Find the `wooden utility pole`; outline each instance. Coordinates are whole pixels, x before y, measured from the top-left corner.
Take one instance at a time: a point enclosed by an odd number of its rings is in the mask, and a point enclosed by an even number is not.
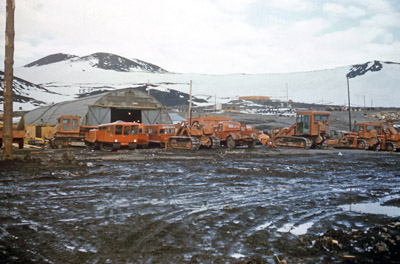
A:
[[[4,83],[4,98],[3,137],[4,147],[3,156],[3,160],[7,160],[12,159],[12,125],[13,103],[12,94],[13,74],[14,52],[14,38],[15,34],[14,27],[14,22],[15,0],[7,0],[6,9],[6,21],[5,44],[5,60]]]
[[[347,82],[348,98],[348,106],[349,122],[349,131],[352,131],[351,116],[351,111],[350,96],[349,78],[347,75],[346,79],[347,77]]]

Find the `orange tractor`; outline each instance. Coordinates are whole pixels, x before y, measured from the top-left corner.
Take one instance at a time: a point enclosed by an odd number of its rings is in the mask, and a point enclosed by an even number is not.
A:
[[[329,131],[329,125],[330,113],[325,111],[317,111],[313,110],[305,111],[299,111],[299,109],[296,113],[296,121],[293,125],[288,128],[279,129],[275,134],[275,130],[271,131],[271,141],[269,146],[282,147],[299,148],[303,148],[307,149],[312,148],[323,148],[325,145],[326,138]]]
[[[146,125],[147,132],[149,136],[149,144],[154,145],[158,145],[163,148],[166,146],[168,141],[170,137],[175,135],[176,127],[175,125],[171,124],[152,124],[150,125]]]
[[[87,149],[91,150],[98,149],[105,151],[111,151],[126,147],[132,150],[138,147],[148,147],[149,138],[146,132],[145,125],[143,124],[127,122],[115,122],[109,124],[99,125],[96,129],[92,129],[87,132],[85,136],[85,142]]]
[[[167,147],[171,149],[179,149],[196,150],[201,147],[206,148],[218,148],[220,145],[220,139],[214,136],[214,128],[210,125],[203,125],[196,123],[192,125],[185,121],[182,121],[176,130],[174,136],[169,137]]]
[[[225,145],[229,148],[234,148],[237,146],[241,146],[246,145],[250,148],[254,148],[258,139],[258,131],[251,126],[243,124],[233,121],[229,118],[216,116],[209,116],[205,117],[197,117],[192,119],[192,124],[210,125],[214,127],[215,136],[219,138],[222,145]]]
[[[370,121],[372,122],[355,123],[355,130],[357,134],[359,139],[364,140],[368,144],[366,147],[373,150],[380,150],[395,151],[400,150],[400,133],[396,130],[391,122],[385,121]]]
[[[91,129],[96,127],[94,126],[84,126],[80,125],[80,117],[78,116],[64,115],[57,118],[57,123],[54,136],[51,140],[51,146],[54,148],[59,148],[71,146],[80,146],[85,147],[84,143],[85,133]]]
[[[368,143],[363,139],[358,139],[357,135],[358,134],[354,132],[342,131],[332,131],[330,135],[326,140],[326,144],[328,148],[337,148],[364,149],[368,149]]]

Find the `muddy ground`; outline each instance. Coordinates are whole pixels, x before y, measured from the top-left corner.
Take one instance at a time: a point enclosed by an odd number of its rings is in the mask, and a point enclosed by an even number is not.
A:
[[[223,149],[192,151],[176,151],[153,149],[107,153],[77,149],[15,150],[16,161],[0,163],[0,263],[280,263],[353,263],[399,263],[400,237],[400,153],[375,152],[352,150],[275,150],[257,146],[255,150],[241,149],[229,150]]]

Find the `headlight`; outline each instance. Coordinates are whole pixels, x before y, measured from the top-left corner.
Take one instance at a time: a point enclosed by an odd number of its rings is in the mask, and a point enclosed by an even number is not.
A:
[[[114,142],[118,142],[117,138],[116,140],[115,138]]]
[[[138,140],[134,139],[134,143],[138,142],[136,141]]]

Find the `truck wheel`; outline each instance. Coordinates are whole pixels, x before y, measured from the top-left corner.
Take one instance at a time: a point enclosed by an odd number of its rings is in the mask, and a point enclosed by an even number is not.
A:
[[[104,143],[100,143],[100,150],[107,152],[111,152],[113,149],[113,145],[111,144]]]
[[[236,147],[236,143],[234,139],[230,136],[229,136],[226,141],[227,147],[231,149],[235,148]]]

